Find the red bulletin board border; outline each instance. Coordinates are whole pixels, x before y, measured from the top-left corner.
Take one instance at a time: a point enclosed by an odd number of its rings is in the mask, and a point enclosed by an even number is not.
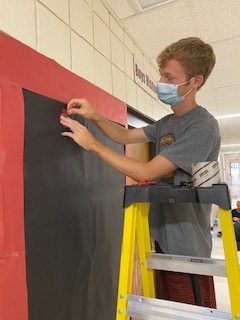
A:
[[[24,105],[22,93],[22,89],[16,85],[0,80],[0,172],[0,320],[27,320],[28,318],[25,253],[24,226],[23,164],[23,153],[24,113],[23,111]]]
[[[13,38],[0,32],[0,50],[1,54],[0,61],[0,76],[9,81],[21,87],[57,100],[61,102],[66,103],[73,98],[84,97],[88,99],[96,108],[100,113],[109,119],[124,125],[127,123],[127,109],[126,104],[84,79],[64,68],[54,61],[44,56]]]
[[[22,92],[23,88],[59,101],[65,103],[75,97],[85,97],[93,104],[100,113],[111,120],[126,126],[127,120],[127,109],[125,104],[108,93],[62,67],[53,60],[46,57],[4,33],[0,33],[0,154],[0,320],[28,320],[28,315],[26,277],[25,246],[24,233],[24,192],[23,165],[24,143],[24,104]]]

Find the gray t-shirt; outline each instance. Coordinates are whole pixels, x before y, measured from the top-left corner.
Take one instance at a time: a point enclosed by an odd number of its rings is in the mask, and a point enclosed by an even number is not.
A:
[[[178,117],[172,114],[165,117],[153,124],[143,128],[146,135],[154,144],[156,149],[156,155],[160,154],[171,161],[179,168],[191,174],[191,163],[196,162],[214,161],[217,160],[220,146],[220,138],[218,122],[208,111],[200,106],[196,107],[182,116]],[[210,257],[211,253],[212,245],[210,230],[210,221],[211,205],[203,204],[152,204],[150,211],[150,221],[151,235],[159,244],[164,253],[185,255],[206,257]]]

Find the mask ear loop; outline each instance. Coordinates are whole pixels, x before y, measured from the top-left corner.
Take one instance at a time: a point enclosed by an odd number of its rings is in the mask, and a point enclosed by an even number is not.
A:
[[[187,96],[193,89],[192,87],[186,94],[182,96],[183,98]],[[191,81],[194,77],[194,75],[192,78],[185,82],[179,85],[183,85]]]
[[[186,94],[181,97],[186,97],[193,89],[192,87]]]
[[[191,81],[194,77],[193,75],[193,77],[186,81],[182,83],[177,85],[177,86],[181,86],[186,84]]]

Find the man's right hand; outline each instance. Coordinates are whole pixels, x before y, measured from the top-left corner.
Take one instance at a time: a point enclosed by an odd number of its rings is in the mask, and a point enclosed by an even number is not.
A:
[[[143,128],[136,128],[128,130],[123,126],[119,124],[109,120],[100,115],[90,103],[85,98],[73,99],[68,103],[67,108],[67,115],[77,114],[85,118],[92,120],[107,137],[112,140],[120,144],[126,145],[132,143],[149,142],[149,140],[144,132]]]
[[[78,114],[85,118],[89,119],[93,121],[98,120],[100,116],[91,104],[85,98],[81,98],[79,99],[73,99],[68,103],[67,108],[67,114],[69,115],[74,114]]]

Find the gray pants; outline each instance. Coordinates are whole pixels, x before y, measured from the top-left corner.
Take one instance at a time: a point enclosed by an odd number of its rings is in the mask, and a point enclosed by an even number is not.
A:
[[[234,224],[234,228],[236,240],[238,249],[239,252],[240,250],[240,224],[239,222],[235,222]]]

